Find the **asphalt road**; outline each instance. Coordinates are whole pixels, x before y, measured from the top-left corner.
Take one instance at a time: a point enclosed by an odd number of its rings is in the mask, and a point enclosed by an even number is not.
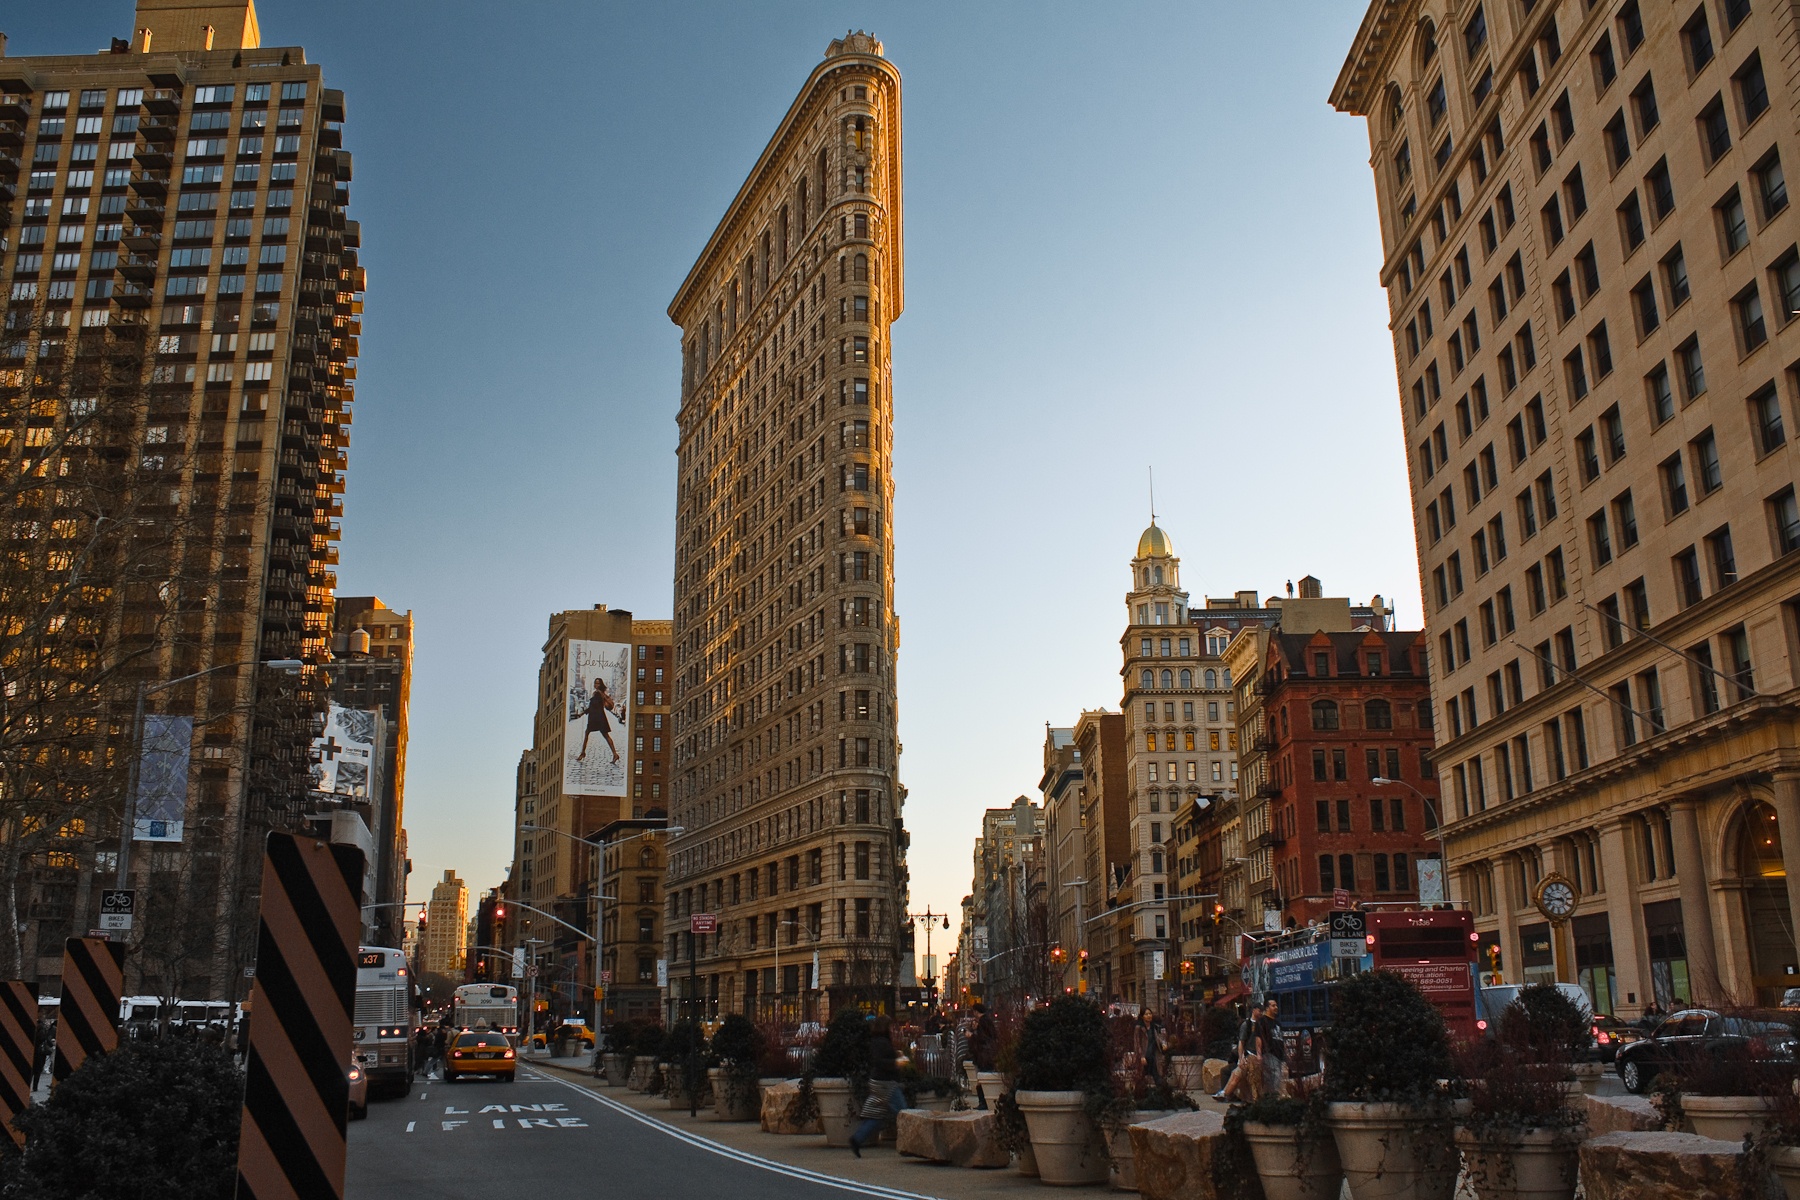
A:
[[[609,1200],[665,1200],[678,1195],[730,1196],[735,1200],[842,1200],[847,1194],[906,1200],[913,1194],[828,1177],[712,1144],[702,1136],[664,1124],[554,1076],[523,1067],[517,1083],[483,1080],[417,1083],[410,1098],[371,1102],[366,1120],[350,1123],[347,1196],[352,1200],[548,1200],[605,1197]]]

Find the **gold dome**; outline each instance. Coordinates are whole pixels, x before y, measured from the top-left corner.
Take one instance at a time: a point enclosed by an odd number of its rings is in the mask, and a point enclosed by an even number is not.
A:
[[[1136,558],[1159,557],[1171,557],[1173,552],[1167,535],[1153,522],[1141,536],[1138,544]]]

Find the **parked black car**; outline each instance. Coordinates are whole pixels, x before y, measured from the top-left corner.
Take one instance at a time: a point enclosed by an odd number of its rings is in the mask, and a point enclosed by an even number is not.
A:
[[[1682,1062],[1705,1056],[1721,1058],[1742,1056],[1746,1062],[1793,1063],[1799,1032],[1779,1014],[1730,1016],[1706,1009],[1687,1009],[1670,1014],[1646,1038],[1618,1047],[1614,1066],[1627,1091],[1640,1094],[1648,1090],[1657,1076],[1665,1071],[1679,1070]]]

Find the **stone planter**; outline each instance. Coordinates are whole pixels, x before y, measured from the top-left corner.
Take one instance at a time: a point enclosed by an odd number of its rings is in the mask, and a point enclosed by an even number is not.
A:
[[[632,1059],[627,1055],[609,1053],[603,1056],[603,1065],[607,1084],[612,1087],[627,1087],[632,1066]]]
[[[1021,1175],[1032,1178],[1038,1178],[1040,1174],[1035,1149],[1028,1143],[1019,1150],[1013,1154],[1013,1163]]]
[[[1021,1091],[1014,1093],[1018,1106],[1025,1117],[1041,1181],[1053,1185],[1073,1185],[1098,1183],[1108,1179],[1108,1155],[1101,1134],[1084,1110],[1085,1093],[1077,1091]]]
[[[664,1084],[663,1094],[670,1110],[687,1110],[692,1107],[707,1108],[711,1103],[710,1091],[704,1082],[706,1074],[702,1073],[699,1083],[700,1090],[698,1097],[691,1097],[688,1088],[684,1085],[683,1070],[678,1064],[662,1064],[662,1073]]]
[[[1130,1126],[1160,1119],[1169,1115],[1172,1110],[1144,1110],[1136,1113],[1122,1125],[1104,1133],[1109,1163],[1108,1181],[1113,1190],[1135,1192],[1137,1188]]]
[[[1800,1200],[1800,1147],[1783,1146],[1771,1149],[1768,1154],[1770,1164],[1776,1178],[1784,1190],[1788,1200]]]
[[[1353,1200],[1452,1200],[1458,1167],[1448,1116],[1437,1117],[1411,1106],[1388,1103],[1334,1103],[1328,1106],[1328,1119]]]
[[[815,1078],[812,1082],[812,1091],[826,1139],[826,1146],[848,1147],[858,1119],[851,1109],[851,1085],[846,1078]]]
[[[1299,1127],[1245,1122],[1242,1133],[1249,1145],[1266,1200],[1339,1200],[1344,1174],[1335,1141],[1329,1131],[1321,1131],[1308,1143],[1302,1143]]]
[[[1680,1099],[1683,1113],[1696,1135],[1741,1144],[1747,1135],[1762,1132],[1770,1117],[1771,1102],[1761,1097],[1749,1096],[1704,1096],[1682,1093]]]
[[[946,1095],[920,1095],[915,1098],[910,1107],[920,1110],[934,1112],[951,1112],[952,1098]]]
[[[1168,1079],[1173,1086],[1191,1094],[1198,1094],[1204,1090],[1203,1071],[1205,1060],[1202,1056],[1176,1055],[1168,1059]]]
[[[715,1118],[722,1121],[749,1121],[758,1119],[760,1112],[760,1095],[757,1081],[750,1079],[727,1079],[725,1068],[709,1068],[707,1072]]]
[[[1606,1065],[1597,1061],[1574,1064],[1573,1073],[1583,1095],[1595,1095],[1606,1072]]]
[[[631,1073],[628,1086],[633,1090],[645,1093],[654,1092],[656,1078],[659,1073],[655,1056],[638,1056],[633,1059]]]
[[[991,1109],[1000,1096],[1008,1089],[1005,1078],[999,1072],[975,1072],[971,1093],[971,1102],[979,1107],[984,1100],[985,1107]]]
[[[1571,1131],[1535,1129],[1496,1139],[1485,1139],[1462,1127],[1455,1132],[1471,1186],[1478,1200],[1573,1200],[1577,1181],[1580,1135]]]

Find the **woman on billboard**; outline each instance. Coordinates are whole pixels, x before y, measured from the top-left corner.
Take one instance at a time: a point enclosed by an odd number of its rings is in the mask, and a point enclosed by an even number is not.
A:
[[[594,678],[588,706],[585,712],[587,723],[580,752],[575,761],[580,762],[585,760],[588,741],[594,732],[600,732],[612,753],[612,762],[619,762],[620,756],[611,734],[607,714],[609,710],[623,722],[623,714],[617,709],[603,678],[597,674]]]

